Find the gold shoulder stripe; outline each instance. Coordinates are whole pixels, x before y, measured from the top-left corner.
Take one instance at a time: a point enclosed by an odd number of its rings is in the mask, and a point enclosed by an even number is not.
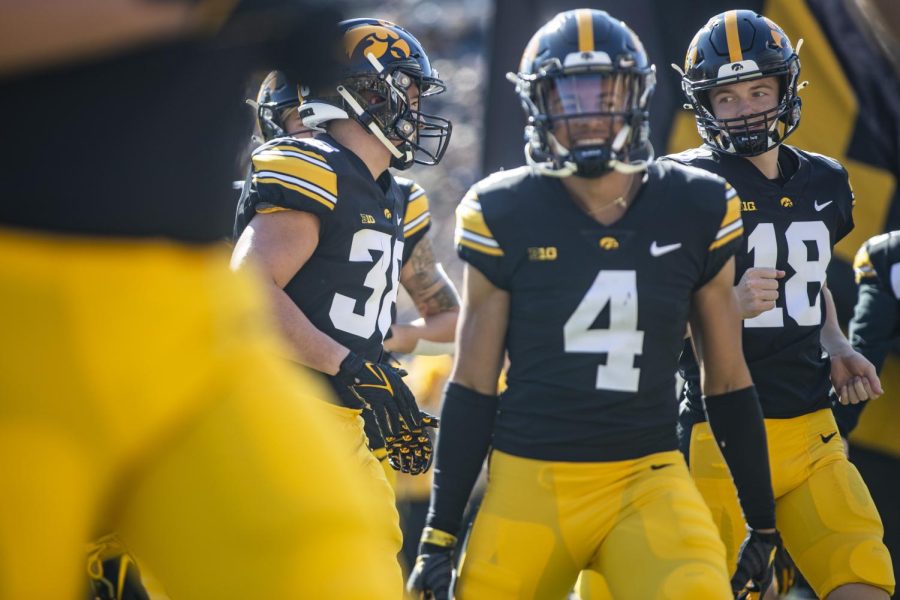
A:
[[[484,219],[476,194],[470,192],[463,200],[456,211],[457,221],[457,228],[463,229],[488,239],[493,240],[493,236]]]
[[[253,178],[254,182],[261,183],[275,184],[296,192],[301,194],[325,206],[330,209],[334,209],[335,203],[328,199],[309,189],[298,184],[299,182],[292,182],[284,180],[284,178],[275,176],[262,176],[262,174],[254,174]]]
[[[741,201],[735,192],[727,201],[726,206],[726,213],[720,225],[720,229],[723,229],[741,217]]]
[[[318,164],[316,159],[308,160],[301,158],[303,154],[297,155],[278,154],[271,152],[262,152],[252,157],[253,166],[256,173],[265,171],[279,173],[312,184],[322,192],[324,197],[333,196],[332,202],[336,202],[337,188],[337,176],[326,163]]]
[[[427,197],[424,192],[417,197],[413,199],[411,194],[411,199],[408,203],[404,220],[404,224],[407,224],[417,219],[424,214],[429,212],[429,202]]]
[[[457,223],[455,234],[455,241],[457,245],[461,245],[491,256],[502,256],[503,252],[486,223],[477,196],[474,192],[469,192],[460,204],[456,211]]]

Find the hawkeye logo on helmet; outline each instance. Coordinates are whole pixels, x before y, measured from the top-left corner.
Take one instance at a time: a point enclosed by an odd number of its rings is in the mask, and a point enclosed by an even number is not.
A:
[[[348,57],[352,58],[358,50],[361,57],[372,53],[377,59],[387,55],[397,59],[409,58],[411,51],[409,45],[398,34],[383,26],[371,25],[365,25],[352,29],[345,34],[345,47]]]
[[[737,62],[727,63],[719,67],[718,76],[719,79],[740,77],[745,73],[751,76],[757,76],[759,69],[756,62],[752,60],[745,60]]]
[[[584,52],[570,53],[565,57],[563,66],[567,68],[581,66],[592,66],[596,65],[607,66],[612,64],[609,54],[603,51],[588,51]]]

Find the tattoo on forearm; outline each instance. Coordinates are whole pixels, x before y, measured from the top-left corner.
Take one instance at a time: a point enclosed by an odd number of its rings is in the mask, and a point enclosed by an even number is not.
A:
[[[409,260],[410,274],[404,279],[403,284],[422,315],[426,316],[458,309],[460,300],[452,283],[436,261],[430,240],[426,237],[416,245]]]
[[[416,299],[416,304],[420,314],[425,316],[459,309],[459,301],[455,289],[447,280],[431,294],[426,297]]]

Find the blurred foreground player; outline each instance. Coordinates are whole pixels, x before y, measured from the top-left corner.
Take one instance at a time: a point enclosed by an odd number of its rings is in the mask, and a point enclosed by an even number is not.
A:
[[[51,1],[39,3],[2,2],[0,25],[0,107],[14,116],[5,126],[0,171],[7,195],[0,208],[0,310],[14,318],[4,322],[0,366],[0,598],[82,598],[86,542],[100,532],[113,530],[145,561],[174,598],[396,598],[376,552],[386,526],[368,515],[362,500],[370,491],[345,449],[348,443],[317,409],[330,392],[304,373],[271,361],[278,337],[264,316],[265,300],[254,278],[229,272],[227,255],[214,243],[229,231],[228,186],[233,158],[243,140],[240,97],[248,75],[257,68],[282,68],[312,81],[319,78],[317,61],[330,61],[332,11],[301,11],[297,4],[277,1],[237,2]],[[351,578],[346,577],[346,556],[360,556]]]

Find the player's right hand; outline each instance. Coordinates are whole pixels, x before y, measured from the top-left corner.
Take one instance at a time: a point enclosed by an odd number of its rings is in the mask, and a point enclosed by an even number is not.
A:
[[[736,599],[741,600],[748,597],[751,592],[758,592],[761,599],[772,584],[774,576],[774,562],[777,550],[782,546],[780,534],[777,530],[766,534],[755,530],[750,530],[739,550],[736,570],[731,580],[732,590]]]
[[[453,558],[453,549],[430,544],[422,543],[414,567],[407,581],[406,588],[413,598],[421,599],[450,600],[454,577]]]
[[[372,410],[384,436],[401,436],[405,432],[422,427],[422,414],[417,405],[414,396],[402,379],[408,373],[387,363],[373,363],[354,353],[350,352],[341,364],[336,378],[346,384],[355,397],[361,402],[363,406]]]
[[[779,295],[778,290],[778,279],[785,277],[785,272],[772,268],[754,268],[746,269],[735,289],[735,292],[743,318],[752,318],[775,307]]]

